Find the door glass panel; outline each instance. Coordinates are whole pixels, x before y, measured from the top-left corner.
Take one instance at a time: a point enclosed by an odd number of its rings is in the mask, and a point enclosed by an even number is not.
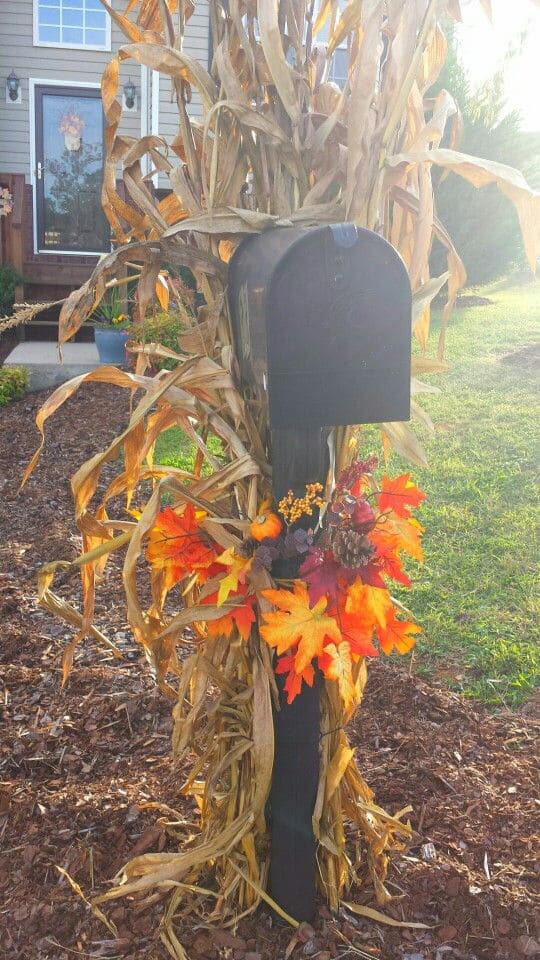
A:
[[[98,252],[110,249],[108,224],[101,208],[101,190],[103,174],[103,126],[101,101],[98,97],[43,93],[42,97],[43,151],[43,200],[41,242],[43,250]]]

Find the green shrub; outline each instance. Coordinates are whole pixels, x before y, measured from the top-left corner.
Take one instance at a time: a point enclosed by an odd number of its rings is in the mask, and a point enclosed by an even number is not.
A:
[[[28,370],[23,367],[2,367],[0,370],[0,407],[5,406],[12,401],[23,397],[28,383]]]
[[[16,287],[22,283],[23,279],[18,273],[13,266],[7,264],[0,267],[0,316],[6,316],[11,314],[15,298]]]
[[[156,312],[153,316],[149,317],[139,324],[135,324],[130,330],[130,334],[133,339],[143,343],[157,343],[177,352],[179,351],[179,337],[185,330],[185,324],[176,310]],[[178,362],[172,359],[153,357],[152,366],[159,370],[164,369],[171,370],[176,368]]]

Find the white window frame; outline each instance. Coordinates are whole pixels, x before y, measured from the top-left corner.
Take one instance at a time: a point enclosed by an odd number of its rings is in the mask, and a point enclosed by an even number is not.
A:
[[[345,51],[346,54],[348,49],[347,43],[342,43],[337,47],[336,47],[333,54],[328,63],[328,81],[335,83],[343,90],[346,84],[347,76],[345,78],[345,83],[343,87],[339,84],[337,80],[331,76],[332,72],[332,67],[334,63],[334,57],[338,50]]]
[[[106,41],[105,46],[101,46],[89,44],[80,44],[46,41],[39,40],[39,0],[33,0],[33,45],[37,47],[43,47],[61,49],[75,49],[102,52],[111,52],[111,17],[106,12]],[[58,4],[61,8],[62,0],[58,0]]]
[[[30,180],[32,188],[33,234],[33,254],[38,255],[58,255],[79,257],[90,256],[101,257],[105,255],[103,251],[43,250],[38,247],[37,222],[36,160],[36,147],[35,126],[36,122],[35,103],[35,87],[40,86],[76,87],[83,89],[100,89],[100,83],[58,80],[29,78],[30,141]]]

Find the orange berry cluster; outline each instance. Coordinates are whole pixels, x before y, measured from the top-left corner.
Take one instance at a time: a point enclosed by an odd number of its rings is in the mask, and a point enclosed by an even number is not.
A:
[[[292,524],[298,521],[303,515],[312,516],[314,508],[319,508],[324,505],[324,501],[320,494],[324,488],[321,483],[311,483],[306,485],[306,492],[304,496],[300,498],[295,498],[293,490],[289,490],[286,496],[279,502],[278,507],[279,512],[288,524]]]

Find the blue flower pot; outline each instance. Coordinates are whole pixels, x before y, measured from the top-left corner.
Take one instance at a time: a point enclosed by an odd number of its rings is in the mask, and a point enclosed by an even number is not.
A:
[[[125,365],[127,360],[125,348],[126,343],[129,338],[129,334],[126,330],[103,327],[96,326],[94,330],[95,341],[99,358],[101,363],[119,366]]]

